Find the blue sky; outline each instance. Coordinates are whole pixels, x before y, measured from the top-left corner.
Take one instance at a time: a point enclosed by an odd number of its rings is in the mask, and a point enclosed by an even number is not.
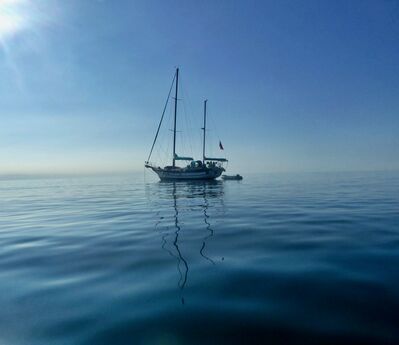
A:
[[[199,140],[203,98],[209,99],[209,115],[211,123],[209,151],[220,156],[216,143],[222,139],[231,172],[378,170],[399,170],[399,1],[162,1],[57,1],[1,0],[0,8],[0,173],[61,172],[101,172],[141,170],[151,145],[175,67],[181,67],[182,95],[180,120],[188,114],[191,121],[186,127],[197,129],[192,137],[194,154],[199,158]],[[167,121],[163,130],[167,138],[170,134]],[[179,136],[189,137],[184,128]],[[185,145],[178,153],[187,154]]]

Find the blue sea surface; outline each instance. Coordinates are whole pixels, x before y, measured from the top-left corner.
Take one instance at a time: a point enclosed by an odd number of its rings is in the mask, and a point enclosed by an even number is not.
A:
[[[2,178],[0,182],[0,344],[281,344],[399,344],[399,173],[312,173],[306,174],[272,174],[244,176],[244,181],[186,182],[160,182],[150,175],[47,178]]]

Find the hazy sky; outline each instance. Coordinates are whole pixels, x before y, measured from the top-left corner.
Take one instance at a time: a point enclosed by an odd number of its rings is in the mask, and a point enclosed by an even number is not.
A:
[[[232,172],[362,170],[399,169],[399,1],[371,1],[310,1],[220,1],[48,0],[0,0],[0,173],[115,171],[141,169],[149,151],[176,65],[180,66],[184,105],[179,108],[192,119],[186,127],[197,129],[192,141],[199,141],[203,98],[209,99],[211,151],[220,156],[216,143],[221,138]],[[180,155],[190,154],[185,147],[177,150]],[[170,125],[166,122],[164,131],[168,137]],[[178,136],[189,135],[183,130]]]

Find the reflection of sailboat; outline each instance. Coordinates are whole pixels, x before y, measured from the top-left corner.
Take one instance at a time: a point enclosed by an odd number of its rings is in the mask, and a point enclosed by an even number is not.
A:
[[[187,281],[188,272],[189,270],[187,262],[182,255],[181,251],[180,251],[178,243],[179,233],[181,229],[178,218],[179,212],[178,213],[176,194],[176,186],[177,185],[173,184],[173,193],[174,207],[175,213],[174,217],[175,221],[175,229],[176,227],[174,242],[173,240],[173,244],[178,254],[178,270],[180,274],[179,286],[182,290],[183,289]],[[183,270],[181,270],[181,265],[183,268]]]
[[[207,213],[208,206],[209,208],[207,197],[206,199],[206,195],[204,192],[204,207],[203,211],[204,215],[204,223],[205,221],[207,231],[209,231],[209,234],[203,239],[203,243],[200,252],[201,256],[213,264],[215,264],[215,262],[210,258],[206,255],[204,253],[204,248],[205,250],[207,240],[211,237],[213,237],[214,231],[211,227],[211,225],[208,220],[209,216]]]
[[[192,157],[184,157],[176,155],[177,112],[178,96],[179,74],[179,70],[177,67],[172,83],[161,119],[154,139],[150,153],[146,162],[145,163],[145,167],[153,170],[158,175],[161,180],[212,180],[219,177],[225,170],[222,165],[222,164],[228,160],[224,158],[210,158],[205,156],[206,126],[206,107],[207,101],[204,102],[204,122],[202,130],[203,130],[203,155],[202,160],[195,161]],[[172,165],[163,168],[149,162],[160,130],[173,85],[175,85],[175,91],[173,139],[173,148]],[[188,161],[191,163],[183,168],[176,165],[176,161]],[[222,143],[218,143],[222,150],[223,148]]]
[[[191,229],[182,226],[181,218],[187,213],[181,210],[191,212],[190,217],[199,211],[203,216],[203,222],[205,225],[205,235],[202,240],[199,251],[200,256],[208,262],[215,264],[215,262],[206,251],[206,247],[209,241],[214,235],[214,230],[211,224],[209,210],[218,210],[218,206],[223,208],[223,183],[220,181],[182,181],[178,182],[162,182],[152,185],[160,188],[155,196],[158,210],[157,213],[157,220],[155,226],[159,231],[165,222],[164,228],[167,231],[161,231],[162,247],[169,255],[175,258],[179,275],[178,286],[182,291],[187,284],[189,275],[189,263],[182,249],[181,235],[183,230],[188,234],[186,231]],[[173,207],[172,224],[168,223],[168,216],[161,214],[159,201],[165,199],[173,198]],[[171,232],[170,224],[175,229]]]

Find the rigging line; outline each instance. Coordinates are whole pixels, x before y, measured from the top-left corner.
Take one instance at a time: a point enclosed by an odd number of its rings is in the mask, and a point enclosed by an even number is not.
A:
[[[173,141],[173,138],[165,133],[165,130],[164,132],[160,132],[158,142],[162,143],[156,147],[154,153],[157,153],[158,160],[161,165],[165,165],[166,162],[167,164],[167,159],[169,159],[169,157],[171,141]],[[163,120],[168,122],[164,125],[168,128],[173,125],[172,120],[173,114],[173,104],[170,104],[169,109],[170,107],[170,112],[166,111],[165,115],[167,115],[166,119]]]
[[[187,93],[185,87],[185,83],[183,88],[183,83],[181,83],[182,87],[181,88],[183,96],[183,103],[182,101],[183,106],[184,118],[186,127],[186,131],[185,136],[189,146],[190,148],[191,157],[192,155],[194,158],[194,152],[191,137],[191,132],[192,128],[189,127],[191,127],[190,118],[188,115],[187,108],[188,103],[186,103]]]
[[[198,111],[198,107],[197,107],[194,112],[192,105],[189,104],[190,106],[191,111],[193,112],[194,116],[189,118],[190,123],[190,127],[192,128],[193,135],[194,149],[201,152],[202,144],[202,134],[200,128],[202,128],[201,124],[202,122],[202,117],[200,113]]]
[[[218,134],[219,134],[216,127],[214,120],[212,116],[210,116],[209,119],[210,124],[212,127],[215,133],[217,138],[220,139]]]
[[[181,124],[179,128],[180,128],[177,139],[179,144],[179,147],[184,148],[186,147],[184,138],[185,132],[184,124],[182,115],[184,114],[184,108],[185,110],[183,99],[184,96],[182,84],[182,78],[180,78],[180,93],[181,97],[179,100],[183,101],[179,104],[181,104],[180,110],[181,109],[180,113],[182,114],[180,117],[181,120],[180,121]],[[183,151],[180,151],[181,155],[183,152]],[[184,151],[186,153],[186,154],[188,153]]]
[[[171,147],[173,146],[173,136],[170,135],[169,130],[168,133],[164,132],[163,139],[165,144],[166,142],[166,150],[164,150],[163,162],[168,163],[170,158],[170,154],[172,151]],[[167,127],[170,131],[174,131],[171,128],[173,127],[174,107],[173,103],[170,103]]]
[[[210,120],[211,125],[213,126],[214,130],[215,133],[214,133],[218,141],[221,142],[221,139],[218,131],[217,128],[215,120],[211,117]],[[226,150],[224,147],[223,152],[224,150],[223,154],[226,158]],[[219,145],[219,143],[216,144]]]
[[[149,162],[155,144],[158,136],[159,132],[163,119],[165,113],[170,97],[171,92],[176,78],[176,72],[172,81],[171,87],[170,87],[166,102],[162,113],[161,119],[159,123],[155,137],[151,148],[150,153],[148,157],[147,162]]]

